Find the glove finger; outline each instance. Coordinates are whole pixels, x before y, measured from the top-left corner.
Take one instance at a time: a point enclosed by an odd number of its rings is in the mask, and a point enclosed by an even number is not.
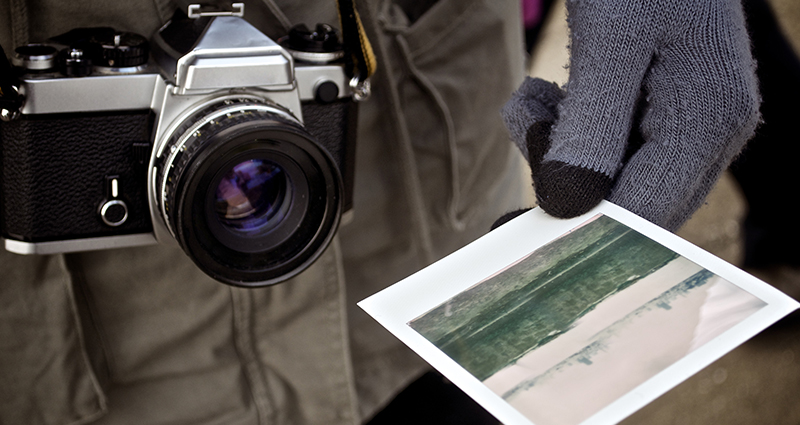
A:
[[[641,83],[656,50],[662,32],[653,30],[657,18],[664,13],[665,2],[607,1],[568,1],[567,5],[571,38],[571,53],[569,81],[566,86],[566,95],[559,107],[559,117],[552,134],[550,151],[545,155],[544,161],[556,161],[599,172],[613,178],[622,166],[636,104],[641,92]]]
[[[535,141],[528,144],[531,151],[534,184],[538,203],[548,214],[561,218],[571,218],[586,213],[610,194],[614,184],[613,178],[604,173],[558,161],[541,162],[545,152],[537,152],[535,146],[549,146],[550,142],[544,143]],[[644,143],[644,139],[637,126],[630,132],[628,141],[625,151],[625,160],[629,159]],[[644,107],[644,96],[640,96],[636,113],[634,115],[634,123],[640,123]],[[550,133],[549,129],[540,133],[549,137]],[[533,158],[538,158],[538,162],[534,162]]]
[[[645,7],[642,2],[593,2],[571,1],[567,3],[571,36],[571,54],[570,73],[566,95],[559,105],[559,116],[550,136],[550,148],[543,156],[540,168],[534,177],[534,184],[539,205],[547,212],[555,217],[568,218],[584,214],[610,194],[616,174],[622,166],[628,144],[636,103],[640,96],[642,79],[646,72],[657,43],[658,32],[647,30],[653,28],[653,21],[663,10],[664,4],[659,2]]]
[[[677,230],[702,203],[722,172],[752,136],[759,121],[759,96],[749,44],[743,22],[731,14],[722,24],[732,36],[728,38],[721,38],[713,45],[674,46],[661,52],[661,59],[653,64],[644,81],[648,104],[640,129],[646,143],[630,158],[621,172],[609,200],[645,218],[670,230]]]
[[[558,161],[547,161],[542,163],[538,173],[534,175],[534,186],[538,204],[546,213],[559,218],[570,218],[578,216],[587,212],[597,205],[600,201],[609,195],[613,186],[613,179],[604,173]]]
[[[563,96],[561,89],[554,83],[550,83],[540,79],[527,78],[505,105],[502,111],[504,121],[512,139],[526,159],[530,161],[529,144],[529,134],[531,134],[531,126],[537,123],[547,123],[548,130],[557,117],[557,103]],[[544,126],[540,125],[535,131]]]
[[[555,115],[557,114],[556,108],[566,94],[555,82],[547,81],[540,78],[535,78],[527,77],[518,89],[517,93],[522,96],[535,99],[548,110]]]
[[[532,153],[531,165],[534,170],[534,185],[536,189],[537,201],[542,208],[551,215],[561,218],[571,218],[588,212],[602,200],[610,195],[614,182],[612,177],[604,173],[558,161],[543,162],[543,156],[545,152],[536,152],[535,147],[529,147]],[[644,143],[644,139],[637,126],[631,130],[625,150],[624,160],[627,161]],[[643,113],[645,96],[640,95],[633,123],[640,123]],[[549,146],[549,140],[546,145],[540,142],[532,142],[532,146]],[[535,162],[533,157],[538,157],[539,161]],[[549,138],[550,130],[545,133]],[[535,169],[533,164],[538,164]]]
[[[543,162],[543,156],[546,152],[537,151],[535,146],[549,146],[549,139],[547,144],[535,141],[529,144],[534,183],[538,203],[548,214],[561,218],[571,218],[588,212],[603,199],[609,196],[614,184],[613,178],[604,173],[558,161]],[[631,130],[625,150],[625,162],[644,145],[644,139],[637,126]],[[634,123],[640,123],[644,107],[644,96],[640,96],[636,113],[634,115]],[[549,129],[543,133],[549,137],[550,133]],[[533,160],[538,157],[538,162]]]

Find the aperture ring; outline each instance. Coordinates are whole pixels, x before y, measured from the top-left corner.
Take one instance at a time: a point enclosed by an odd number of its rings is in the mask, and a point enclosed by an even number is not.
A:
[[[254,117],[249,114],[256,114],[273,121],[279,120],[283,123],[297,128],[302,131],[299,121],[288,112],[279,106],[264,102],[258,102],[251,98],[227,99],[203,109],[189,118],[174,132],[165,146],[165,150],[158,162],[162,165],[157,168],[156,180],[158,192],[159,208],[167,228],[173,237],[178,236],[169,219],[171,206],[169,200],[169,194],[174,192],[173,182],[170,178],[174,169],[180,162],[181,157],[191,148],[193,153],[219,131]]]

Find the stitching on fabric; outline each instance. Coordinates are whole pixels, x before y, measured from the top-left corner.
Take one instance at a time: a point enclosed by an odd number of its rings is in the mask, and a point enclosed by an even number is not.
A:
[[[265,377],[259,368],[252,330],[252,298],[247,289],[230,287],[232,303],[233,322],[232,320],[234,343],[237,354],[242,364],[242,371],[246,378],[250,388],[253,401],[256,407],[260,423],[275,423],[275,413]]]
[[[388,61],[386,52],[387,48],[383,37],[376,37],[374,47],[382,62],[388,65],[383,67],[383,77],[390,83],[386,84],[388,101],[392,121],[395,127],[397,137],[396,142],[393,146],[400,161],[404,193],[410,209],[410,220],[416,234],[421,253],[421,259],[423,263],[432,263],[435,258],[429,223],[426,216],[416,164],[413,160],[413,152],[410,145],[410,138],[407,127],[405,117],[401,109],[400,95],[396,83],[398,81]]]
[[[60,268],[68,273],[65,274],[71,278],[60,278],[64,290],[67,296],[73,323],[78,341],[82,363],[89,378],[92,384],[97,400],[99,411],[79,419],[68,424],[69,425],[76,425],[90,423],[107,413],[108,409],[106,397],[93,370],[85,349],[85,341],[81,321],[79,316],[72,283],[71,275],[67,266],[63,255],[57,255],[57,261]]]
[[[11,25],[12,29],[11,33],[13,44],[12,48],[15,46],[26,44],[29,42],[29,20],[28,9],[26,0],[10,0],[10,5]]]
[[[439,111],[440,118],[444,121],[445,137],[449,156],[450,178],[450,197],[448,201],[447,213],[450,224],[455,230],[460,231],[464,230],[466,226],[465,221],[459,217],[458,211],[460,202],[460,179],[458,155],[455,132],[455,125],[449,109],[441,94],[437,89],[419,70],[415,65],[408,44],[402,35],[398,34],[396,39],[410,73],[433,101]]]

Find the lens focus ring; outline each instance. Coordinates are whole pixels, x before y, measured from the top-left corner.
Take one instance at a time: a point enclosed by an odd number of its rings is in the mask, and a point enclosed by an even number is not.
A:
[[[316,259],[331,240],[341,213],[341,177],[330,155],[287,112],[269,105],[243,100],[221,103],[203,110],[176,130],[159,159],[157,179],[163,217],[173,235],[196,264],[208,274],[226,283],[244,286],[260,286],[280,282],[298,273]]]

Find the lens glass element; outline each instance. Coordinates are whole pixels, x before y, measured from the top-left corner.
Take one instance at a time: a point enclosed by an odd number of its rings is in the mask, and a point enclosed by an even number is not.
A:
[[[273,227],[282,220],[286,208],[281,208],[287,201],[287,178],[283,169],[273,162],[259,159],[251,159],[237,164],[226,174],[221,179],[216,190],[216,202],[215,207],[218,218],[221,223],[230,229],[247,233],[263,231]]]

